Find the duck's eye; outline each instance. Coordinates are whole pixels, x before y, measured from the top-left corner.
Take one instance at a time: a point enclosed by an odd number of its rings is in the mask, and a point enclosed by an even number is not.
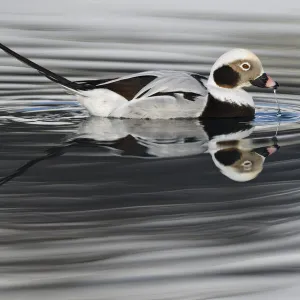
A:
[[[243,167],[245,171],[250,171],[252,168],[253,163],[251,161],[247,160],[242,163],[242,167]]]
[[[240,66],[244,71],[248,71],[251,67],[251,65],[247,62],[245,62],[240,65]]]

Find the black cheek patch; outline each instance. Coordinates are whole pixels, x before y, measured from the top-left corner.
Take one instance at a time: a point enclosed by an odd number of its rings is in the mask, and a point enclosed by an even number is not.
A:
[[[226,166],[229,166],[233,164],[241,158],[241,154],[236,150],[232,149],[233,150],[221,150],[215,153],[215,158],[221,163]]]
[[[240,78],[239,73],[234,70],[229,66],[227,65],[225,65],[215,70],[213,75],[215,83],[221,87],[233,88],[236,87],[238,83]]]

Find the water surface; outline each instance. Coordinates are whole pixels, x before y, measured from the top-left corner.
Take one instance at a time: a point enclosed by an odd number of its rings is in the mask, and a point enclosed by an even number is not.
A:
[[[225,121],[214,122],[186,121],[145,121],[92,118],[69,96],[58,87],[0,52],[0,158],[1,162],[0,177],[0,279],[1,296],[7,299],[192,299],[299,299],[299,182],[299,147],[300,123],[298,53],[299,17],[282,14],[277,7],[277,15],[255,14],[242,10],[229,13],[202,11],[196,2],[189,1],[189,7],[171,8],[162,4],[159,10],[147,4],[144,9],[130,1],[129,10],[120,5],[118,13],[108,13],[110,5],[93,2],[90,7],[77,0],[67,13],[68,2],[63,0],[59,9],[52,2],[43,7],[34,2],[25,9],[12,2],[1,13],[0,41],[47,67],[73,80],[103,78],[151,69],[173,69],[195,71],[208,75],[211,65],[220,54],[233,47],[249,47],[261,57],[266,71],[281,83],[278,95],[282,111],[282,117],[276,118],[276,105],[272,92],[252,89],[257,106],[256,119],[251,122]],[[250,174],[247,165],[235,165],[235,172],[246,174],[244,182],[237,182],[232,168],[234,155],[252,159],[256,170]]]

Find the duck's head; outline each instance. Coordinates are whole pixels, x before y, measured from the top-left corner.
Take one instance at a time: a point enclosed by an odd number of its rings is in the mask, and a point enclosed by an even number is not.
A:
[[[244,49],[234,49],[229,51],[224,54],[216,61],[211,70],[209,78],[208,84],[222,88],[231,89],[240,88],[252,85],[262,88],[271,88],[276,89],[279,85],[268,75],[264,72],[261,61],[259,59],[255,54],[248,50]]]

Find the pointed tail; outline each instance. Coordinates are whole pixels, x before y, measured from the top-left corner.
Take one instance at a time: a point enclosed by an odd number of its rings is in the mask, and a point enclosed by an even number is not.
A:
[[[0,48],[5,52],[14,57],[20,61],[33,68],[46,77],[52,81],[61,85],[65,88],[73,93],[78,94],[80,94],[80,91],[84,89],[82,85],[78,83],[74,82],[71,81],[41,66],[26,58],[15,52],[9,48],[4,45],[0,43]]]

